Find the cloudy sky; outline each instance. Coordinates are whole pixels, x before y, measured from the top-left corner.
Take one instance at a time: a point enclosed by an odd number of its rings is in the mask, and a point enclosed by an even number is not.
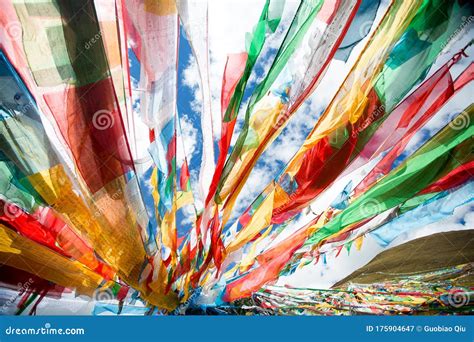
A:
[[[364,40],[356,46],[347,62],[333,60],[323,80],[310,97],[291,119],[281,134],[259,159],[240,195],[234,213],[234,218],[244,211],[273,178],[277,175],[302,144],[344,79],[365,43]],[[225,62],[228,54],[245,51],[245,33],[251,31],[259,17],[264,1],[232,1],[209,1],[210,82],[213,115],[220,116],[220,93]],[[200,126],[200,113],[202,106],[202,98],[198,68],[185,35],[182,29],[180,38],[178,107],[186,154],[190,163],[192,183],[198,198],[197,183],[202,151],[202,132]],[[336,259],[329,255],[327,264],[310,265],[299,270],[290,277],[283,277],[279,283],[320,288],[326,288],[369,261],[383,249],[368,235],[360,251],[351,251],[350,257],[343,253]],[[406,156],[414,151],[433,135],[471,102],[470,95],[474,91],[472,83],[449,101],[435,117],[426,124],[408,145]],[[397,238],[389,247],[405,242],[411,239],[441,231],[465,229],[472,225],[472,206],[468,204],[457,209],[454,216],[447,219],[412,231]],[[268,39],[252,74],[239,116],[233,141],[238,134],[249,94],[268,69],[284,34],[277,34]],[[469,42],[467,31],[472,29],[472,24],[458,34],[444,50],[430,70],[430,75]],[[347,178],[330,188],[312,204],[313,210],[317,212],[324,209],[339,193],[347,182]],[[289,1],[286,5],[278,33],[284,33],[298,5],[298,1]],[[451,69],[454,79],[472,62],[472,57],[464,59]],[[283,238],[310,219],[311,215],[303,215],[288,229]],[[375,22],[379,22],[386,9],[388,1],[382,1]],[[216,125],[214,130],[216,137],[220,132],[220,127]],[[472,46],[467,52],[471,56],[474,52]]]
[[[300,107],[279,136],[267,149],[250,175],[238,199],[233,218],[238,217],[281,170],[299,148],[338,89],[366,42],[364,39],[356,46],[347,62],[336,60],[332,61],[322,81],[307,101]],[[260,15],[265,0],[210,0],[209,5],[209,28],[211,108],[216,124],[221,114],[220,94],[225,63],[228,54],[245,51],[246,32],[251,32]],[[201,164],[203,132],[201,128],[202,92],[197,64],[183,29],[181,29],[179,44],[178,85],[178,101],[177,106],[183,143],[181,158],[185,154],[190,164],[191,181],[198,208],[203,206],[197,189],[199,168]],[[360,251],[352,248],[349,256],[344,249],[337,259],[331,252],[327,257],[327,263],[310,264],[291,275],[280,279],[278,284],[302,287],[327,288],[368,262],[385,248],[368,234]],[[277,33],[267,40],[251,76],[241,109],[234,137],[238,136],[249,95],[271,65],[272,60],[300,1],[287,1]],[[407,152],[412,152],[437,132],[455,115],[471,103],[474,87],[471,83],[450,100],[435,117],[427,123],[408,145]],[[466,204],[456,209],[453,216],[431,224],[419,227],[401,235],[387,247],[392,247],[413,239],[439,232],[474,228],[474,205]],[[133,107],[137,117],[135,122],[137,131],[134,149],[137,158],[148,158],[148,128],[138,119],[140,107],[138,83],[140,72],[140,65],[130,49],[130,62],[134,100]],[[70,302],[66,306],[63,301],[45,300],[38,309],[38,313],[71,314],[89,313],[95,304],[85,297],[83,301],[70,294],[63,299]],[[451,58],[453,54],[466,45],[472,35],[472,25],[463,28],[446,47],[431,69],[430,74]],[[330,204],[353,176],[349,175],[329,188],[310,206],[318,214]],[[288,236],[315,215],[308,213],[297,218],[275,242]],[[472,45],[466,52],[470,56],[462,60],[451,69],[454,79],[473,61],[474,49]],[[190,227],[190,213],[184,212],[178,218],[178,226]],[[388,5],[388,0],[382,0],[375,22],[379,22]],[[220,136],[220,127],[217,123],[213,128],[215,138]],[[16,296],[8,291],[5,295]]]

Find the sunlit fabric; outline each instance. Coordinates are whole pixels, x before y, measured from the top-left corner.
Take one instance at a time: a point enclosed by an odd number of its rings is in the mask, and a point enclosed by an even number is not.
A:
[[[448,262],[435,269],[363,284],[342,282],[341,264],[350,264],[356,274],[367,262],[408,242],[456,229],[471,235],[474,162],[473,54],[472,33],[473,4],[465,1],[419,0],[304,0],[300,1],[264,0],[253,2],[205,0],[95,0],[73,1],[47,0],[6,0],[0,2],[0,264],[0,300],[12,292],[17,294],[11,304],[1,307],[9,314],[49,314],[49,303],[71,303],[80,307],[72,314],[117,315],[175,315],[213,312],[231,314],[452,314],[473,312],[472,300],[460,309],[447,302],[451,284],[470,272],[474,260],[459,260],[447,250]],[[434,284],[429,277],[445,277]],[[414,291],[402,290],[408,282]]]

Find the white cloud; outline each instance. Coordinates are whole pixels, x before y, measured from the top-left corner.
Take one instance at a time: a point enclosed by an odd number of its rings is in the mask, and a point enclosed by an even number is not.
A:
[[[202,113],[202,101],[203,103],[201,84],[199,73],[198,65],[194,56],[190,55],[186,66],[183,70],[182,77],[183,75],[183,81],[184,85],[188,87],[193,93],[193,98],[191,104],[191,108],[194,112],[198,113]]]
[[[430,119],[423,127],[420,131],[416,133],[410,141],[405,150],[406,155],[410,155],[426,142],[426,141],[437,133],[467,107],[473,102],[469,95],[474,92],[474,85],[472,82],[465,86],[463,90],[454,96]]]
[[[320,115],[327,106],[353,65],[368,39],[365,39],[355,47],[347,63],[335,60],[331,62],[325,76],[309,98],[293,116],[281,134],[260,158],[258,163],[251,173],[237,200],[233,218],[245,210],[267,185],[282,166],[288,162],[304,141],[307,133],[311,130]],[[252,6],[244,6],[241,1],[211,1],[209,15],[210,15],[211,81],[212,106],[214,115],[220,116],[220,93],[225,62],[227,54],[240,52],[245,49],[245,32],[249,32],[257,21],[264,1],[252,2]],[[359,252],[352,250],[349,258],[344,250],[335,261],[328,257],[328,265],[323,266],[321,261],[317,266],[309,266],[289,277],[284,277],[281,282],[297,286],[328,287],[367,262],[383,249],[370,237],[365,240],[363,249]],[[444,125],[453,111],[462,110],[470,97],[466,95],[473,91],[470,87],[442,109],[435,120],[430,121],[422,131],[414,137],[407,149],[410,153]],[[468,35],[448,47],[449,52],[440,56],[431,70],[430,74],[451,58],[452,54],[465,45]],[[345,178],[327,190],[318,203],[313,204],[320,210],[327,201],[332,199],[347,182]],[[268,55],[270,50],[278,47],[282,34],[269,39],[262,52],[262,56]],[[186,75],[186,83],[189,87],[199,91],[195,76],[198,72],[190,62],[189,69],[194,68],[195,75]],[[464,59],[452,68],[452,73],[455,78],[468,64],[473,59]],[[289,19],[296,8],[297,2],[291,2],[284,14],[282,22],[284,28]],[[247,103],[243,103],[232,142],[234,144],[240,130],[244,112]],[[267,71],[271,64],[271,58],[261,59],[257,61],[256,69]],[[300,219],[287,229],[287,233],[293,231],[309,220],[309,215]],[[380,22],[389,1],[383,1],[374,23]],[[252,84],[261,81],[255,70],[249,79]],[[432,234],[437,228],[431,224],[426,232]],[[235,25],[235,18],[239,18],[239,25]],[[215,127],[215,132],[220,133],[220,127]],[[472,56],[472,47],[467,52]],[[470,215],[466,214],[467,219],[473,219]],[[406,237],[406,241],[415,237]]]
[[[177,159],[178,165],[181,165],[184,160],[184,157],[186,157],[189,165],[195,155],[196,147],[198,142],[197,138],[198,132],[197,128],[195,128],[193,123],[187,114],[182,114],[179,119],[180,119],[181,135],[181,142],[178,142],[177,149]]]
[[[354,245],[353,245],[349,255],[345,249],[341,251],[340,255],[335,259],[335,250],[327,256],[327,265],[323,264],[322,257],[316,265],[310,264],[298,270],[293,275],[281,277],[278,282],[278,285],[287,285],[295,287],[308,287],[320,289],[328,289],[338,281],[349,275],[356,270],[369,262],[381,252],[386,250],[376,243],[377,242],[369,235],[365,237],[361,250],[357,251]],[[471,204],[467,204],[456,209],[453,216],[429,225],[422,227],[400,236],[389,245],[388,249],[413,240],[419,238],[437,233],[459,230],[473,229],[474,225],[474,206]]]
[[[267,165],[263,166],[254,168],[237,199],[236,205],[234,208],[232,218],[234,219],[240,215],[252,202],[261,192],[266,185],[272,180],[272,172],[271,168]]]
[[[149,138],[149,128],[145,125],[141,119],[140,108],[141,110],[140,101],[139,81],[130,75],[131,79],[132,90],[131,107],[131,114],[123,121],[128,135],[128,140],[133,158],[136,160],[142,160],[149,159],[150,157],[148,149],[150,143]],[[137,164],[137,168],[146,167],[143,165]]]
[[[209,2],[209,13],[208,23],[209,27],[210,73],[210,91],[212,100],[211,105],[213,116],[213,130],[216,139],[220,137],[221,108],[220,100],[222,81],[227,55],[246,51],[246,41],[247,33],[252,31],[259,18],[265,1],[261,0],[244,1],[232,0],[218,0]],[[184,77],[184,84],[194,91],[193,110],[201,112],[202,93],[200,87],[200,80],[197,65],[194,58],[190,58],[188,64],[183,73]],[[298,3],[297,1],[287,1],[281,24],[276,34],[269,36],[260,56],[266,56],[271,49],[276,49],[283,38],[283,32],[290,21]],[[267,58],[258,60],[256,67],[267,71],[272,61]],[[257,79],[256,72],[252,72],[249,83],[254,83]]]
[[[194,203],[198,211],[203,209],[204,205],[203,201],[197,196],[199,193],[199,181],[198,183],[199,175],[199,170],[195,169],[194,170],[190,170],[190,181],[192,190],[194,197]]]

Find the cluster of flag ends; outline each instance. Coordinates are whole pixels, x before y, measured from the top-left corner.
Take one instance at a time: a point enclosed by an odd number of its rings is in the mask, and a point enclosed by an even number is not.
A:
[[[438,270],[434,272],[427,272],[401,277],[395,281],[369,284],[357,284],[351,283],[339,289],[318,290],[307,288],[292,288],[273,286],[265,287],[251,298],[245,300],[245,304],[238,307],[224,307],[225,312],[244,314],[255,312],[264,315],[286,314],[307,315],[346,315],[363,314],[378,315],[411,314],[433,315],[446,314],[463,314],[472,313],[473,307],[469,303],[469,292],[452,286],[454,280],[461,278],[471,272],[474,265],[471,263]],[[446,277],[446,280],[433,282],[433,277]]]
[[[449,217],[456,208],[473,200],[473,159],[474,108],[472,104],[452,114],[446,124],[414,151],[409,148],[420,132],[450,100],[474,79],[472,62],[453,80],[451,68],[466,61],[469,44],[459,52],[449,48],[471,21],[474,7],[470,1],[415,0],[411,1],[391,0],[383,7],[378,0],[302,0],[296,8],[289,23],[283,25],[284,0],[266,0],[253,30],[245,35],[247,50],[227,55],[220,95],[221,115],[213,115],[210,75],[208,3],[200,0],[120,0],[112,1],[8,0],[0,3],[0,240],[1,286],[22,294],[17,313],[34,312],[43,297],[60,299],[65,293],[117,300],[119,304],[98,305],[94,311],[179,314],[196,305],[224,306],[251,298],[261,310],[272,307],[276,313],[370,312],[375,313],[406,313],[444,291],[432,288],[419,278],[409,281],[410,292],[394,294],[396,284],[376,284],[328,293],[266,287],[279,278],[342,249],[360,248],[364,235],[371,234],[383,247],[405,232]],[[350,56],[354,61],[348,74],[297,153],[236,221],[232,223],[238,197],[261,156],[283,130],[295,112],[315,93],[332,60],[346,62]],[[198,67],[202,94],[201,127],[202,158],[194,192],[177,109],[179,42],[181,33],[186,36]],[[349,178],[325,209],[301,225],[298,220],[325,191]],[[269,57],[270,66],[252,87],[251,76],[272,36],[283,35],[276,52]],[[132,53],[140,65],[139,78],[132,83],[130,63]],[[433,66],[439,56],[448,54],[451,58],[435,71]],[[144,135],[148,141],[147,152],[139,151]],[[182,223],[183,212],[189,214],[191,225]],[[139,300],[144,306],[135,308],[127,303]],[[136,132],[137,120],[148,129]],[[136,107],[131,92],[139,96]],[[357,56],[351,55],[357,45]]]

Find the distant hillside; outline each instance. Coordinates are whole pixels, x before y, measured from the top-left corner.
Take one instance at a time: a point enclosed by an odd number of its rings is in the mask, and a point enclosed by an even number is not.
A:
[[[368,263],[334,285],[333,288],[344,287],[349,282],[366,284],[396,279],[401,276],[421,272],[428,272],[447,267],[474,262],[474,230],[464,230],[435,234],[414,240],[382,252]],[[474,286],[474,275],[472,271],[469,275],[456,280],[454,285],[465,286]]]

